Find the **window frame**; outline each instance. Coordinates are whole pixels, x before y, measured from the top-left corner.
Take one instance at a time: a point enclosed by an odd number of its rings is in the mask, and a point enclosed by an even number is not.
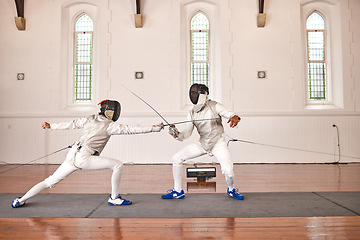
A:
[[[194,70],[192,66],[194,63],[203,63],[207,64],[207,70],[206,83],[205,85],[209,87],[209,86],[211,82],[211,53],[210,48],[211,50],[211,42],[210,31],[211,27],[210,20],[206,13],[200,10],[197,10],[190,18],[189,24],[190,34],[190,49],[189,47],[190,53],[190,69],[189,67],[190,75],[190,86],[194,83],[200,83],[193,80],[193,70]],[[194,58],[194,54],[193,56],[194,51],[193,44],[193,37],[195,32],[206,32],[207,34],[206,40],[207,42],[207,60],[205,61],[193,60]],[[199,14],[201,14],[205,16],[208,22],[208,29],[192,29],[192,23],[193,19]]]
[[[307,91],[306,89],[307,95],[307,101],[309,104],[314,103],[316,104],[321,103],[325,103],[329,102],[330,97],[331,97],[329,89],[330,88],[329,84],[327,56],[327,28],[326,20],[324,16],[319,10],[314,10],[310,12],[305,20],[306,40],[306,70],[307,68],[306,76],[307,82],[306,80]],[[323,71],[324,85],[323,90],[324,94],[324,98],[312,97],[311,85],[311,81],[310,70],[309,65],[312,63],[318,63],[323,64]],[[323,60],[310,60],[309,51],[310,51],[309,44],[309,32],[323,32]],[[307,22],[313,14],[317,14],[321,17],[324,22],[324,29],[308,29]]]
[[[74,31],[73,40],[74,41],[73,46],[73,75],[72,73],[73,79],[73,88],[72,101],[75,103],[91,103],[94,99],[94,94],[93,96],[94,91],[93,87],[94,67],[94,24],[95,26],[94,21],[89,14],[85,13],[87,12],[83,12],[79,14],[76,16],[73,27]],[[88,88],[89,94],[89,99],[78,99],[77,96],[78,89],[77,86],[78,83],[76,77],[77,79],[77,70],[76,70],[78,65],[90,65],[90,74],[89,79],[90,77],[89,90]],[[77,43],[78,37],[78,33],[91,34],[90,41],[91,41],[90,46],[91,44],[90,51],[90,62],[78,62],[78,58],[77,49],[78,45]],[[84,16],[85,15],[92,20],[92,26],[93,30],[91,31],[78,31],[76,30],[76,26],[80,18]]]
[[[344,47],[341,43],[348,38],[343,35],[338,33],[347,31],[343,29],[342,5],[339,1],[333,0],[329,0],[325,1],[321,0],[305,0],[300,3],[301,21],[301,47],[300,49],[302,57],[301,62],[301,81],[298,82],[296,76],[294,76],[294,86],[299,86],[293,89],[295,95],[293,101],[294,107],[299,110],[312,111],[321,111],[345,109],[346,102],[349,100],[349,96],[344,94],[348,87],[345,80],[345,70],[343,65],[344,53]],[[315,10],[319,12],[325,21],[326,31],[325,41],[326,46],[327,90],[327,100],[317,101],[308,99],[308,78],[307,74],[308,69],[307,62],[308,57],[307,48],[306,21],[308,18]],[[298,58],[295,52],[292,56],[292,61],[297,62]],[[298,33],[297,31],[293,31],[291,36],[295,39]],[[294,14],[295,20],[297,18]]]
[[[193,105],[190,101],[188,96],[191,80],[190,69],[191,65],[190,61],[191,57],[190,54],[191,52],[190,47],[191,39],[190,35],[191,31],[191,19],[197,12],[201,11],[206,16],[209,21],[209,43],[210,41],[209,54],[210,64],[209,87],[210,91],[209,98],[227,104],[224,100],[223,91],[223,85],[230,80],[222,76],[229,74],[228,73],[229,69],[227,68],[223,69],[224,65],[222,55],[223,51],[228,52],[229,46],[222,45],[222,39],[220,35],[221,24],[220,9],[219,2],[215,0],[209,0],[205,1],[181,1],[180,6],[180,47],[179,84],[180,90],[179,95],[180,103],[180,109],[183,111],[188,111]]]

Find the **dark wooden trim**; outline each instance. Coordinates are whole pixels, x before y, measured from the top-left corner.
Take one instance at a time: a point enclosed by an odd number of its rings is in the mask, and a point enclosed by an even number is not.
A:
[[[264,13],[264,0],[259,0],[259,13]]]
[[[140,14],[141,12],[141,0],[136,0],[136,14]]]
[[[17,16],[20,17],[24,18],[24,0],[15,0],[15,3],[17,11]]]

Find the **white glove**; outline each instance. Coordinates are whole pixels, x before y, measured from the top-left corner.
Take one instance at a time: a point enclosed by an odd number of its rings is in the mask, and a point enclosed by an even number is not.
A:
[[[169,134],[175,138],[177,138],[179,136],[179,132],[177,128],[176,129],[175,124],[174,126],[173,124],[169,126]]]

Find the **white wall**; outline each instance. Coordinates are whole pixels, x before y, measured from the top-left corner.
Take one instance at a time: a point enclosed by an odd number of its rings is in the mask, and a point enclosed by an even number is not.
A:
[[[69,103],[68,58],[70,46],[68,33],[69,29],[71,8],[77,1],[59,0],[55,1],[39,0],[25,1],[26,31],[18,31],[15,25],[16,8],[13,0],[2,0],[0,6],[0,101],[0,142],[1,162],[16,163],[25,163],[75,142],[81,131],[43,131],[40,126],[42,121],[57,122],[88,115],[97,111],[95,103],[105,98],[118,99],[122,105],[121,122],[136,125],[147,125],[162,121],[153,111],[121,86],[123,84],[143,97],[170,121],[184,120],[189,106],[184,70],[184,44],[183,19],[193,4],[211,6],[216,24],[215,42],[216,80],[213,97],[243,117],[239,127],[235,129],[225,128],[229,136],[264,144],[329,153],[325,154],[299,151],[246,143],[231,142],[229,146],[235,162],[244,163],[305,163],[332,162],[338,159],[337,136],[333,123],[340,129],[341,162],[360,162],[360,27],[360,0],[324,0],[318,2],[329,3],[334,14],[340,20],[339,25],[332,28],[332,33],[338,36],[333,55],[341,57],[341,62],[333,66],[335,83],[341,85],[339,94],[341,103],[330,109],[307,109],[305,97],[302,9],[315,1],[287,0],[265,0],[265,11],[267,18],[265,28],[256,28],[257,1],[239,0],[205,0],[199,1],[183,0],[160,0],[142,1],[143,28],[134,28],[135,1],[97,1],[93,0],[83,1],[91,5],[97,17],[96,34],[96,95],[92,106],[76,107]],[[172,154],[191,141],[196,141],[198,137],[195,131],[190,139],[182,143],[172,140],[165,130],[161,133],[133,136],[113,136],[103,154],[128,162],[143,163],[170,163]],[[41,163],[60,163],[63,159],[65,152],[37,161]],[[134,71],[145,71],[145,80],[134,80]],[[266,70],[267,79],[257,79],[257,70]],[[25,72],[25,81],[16,81],[17,72]],[[216,161],[205,156],[199,161]]]

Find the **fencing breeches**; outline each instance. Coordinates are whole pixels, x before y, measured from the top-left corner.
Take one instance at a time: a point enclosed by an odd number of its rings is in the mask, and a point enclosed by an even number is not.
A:
[[[206,154],[207,152],[202,148],[200,144],[196,143],[192,143],[181,150],[174,155],[172,160],[173,162],[173,167],[174,189],[175,191],[180,192],[182,189],[182,164],[187,161],[201,156]],[[222,173],[225,177],[228,186],[231,191],[234,186],[234,178],[233,165],[230,153],[227,147],[224,139],[220,139],[215,145],[211,151],[211,152],[216,158],[220,164]]]
[[[121,176],[121,171],[123,165],[121,161],[110,158],[103,157],[91,155],[93,154],[84,148],[82,148],[79,152],[74,146],[67,155],[65,160],[54,173],[43,181],[37,184],[33,187],[21,198],[21,203],[32,197],[36,195],[45,189],[50,188],[62,180],[75,171],[79,169],[97,170],[106,169],[112,169],[113,171],[111,179],[112,190],[111,195],[112,198],[116,198],[119,193],[119,189]]]

